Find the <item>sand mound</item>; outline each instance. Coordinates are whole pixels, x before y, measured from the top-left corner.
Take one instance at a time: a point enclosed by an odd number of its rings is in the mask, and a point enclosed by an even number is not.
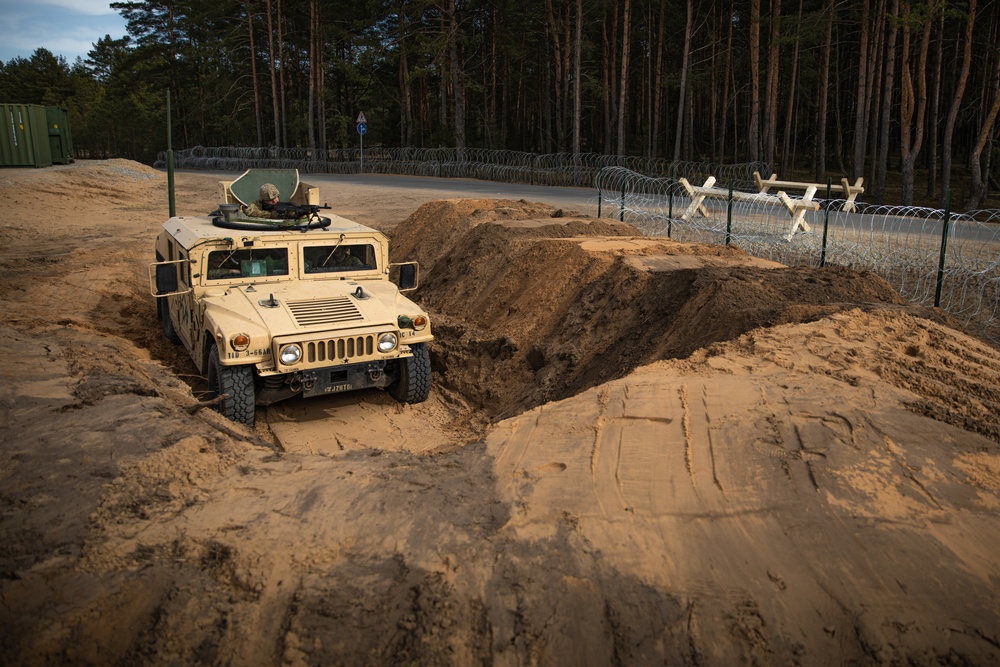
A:
[[[517,200],[428,202],[395,231],[394,259],[419,259],[424,283],[419,293],[433,315],[435,389],[423,405],[397,405],[380,392],[283,403],[260,410],[256,433],[195,407],[200,383],[183,351],[162,339],[145,279],[153,238],[166,213],[165,180],[132,163],[110,161],[51,171],[0,172],[0,195],[49,210],[46,226],[6,208],[0,229],[0,309],[2,455],[0,464],[0,659],[3,664],[755,664],[996,664],[999,651],[1000,444],[1000,352],[907,305],[880,280],[847,270],[788,269],[727,249],[640,238],[627,226]],[[178,212],[204,214],[216,204],[215,178],[180,174]],[[371,200],[369,189],[347,192],[335,180],[321,199]],[[428,201],[424,188],[386,192],[386,201]],[[393,212],[376,201],[364,209],[367,224]]]
[[[436,321],[438,336],[432,359],[446,386],[460,392],[494,417],[508,417],[547,401],[568,397],[609,380],[623,377],[637,367],[660,359],[683,358],[703,346],[734,339],[755,328],[816,320],[849,309],[903,308],[908,303],[879,277],[842,268],[789,268],[754,258],[735,248],[695,245],[638,237],[629,225],[568,215],[544,204],[498,200],[448,200],[425,204],[393,233],[394,257],[420,260],[423,275],[420,293],[423,303],[443,316]],[[925,316],[940,317],[928,311],[918,311]]]

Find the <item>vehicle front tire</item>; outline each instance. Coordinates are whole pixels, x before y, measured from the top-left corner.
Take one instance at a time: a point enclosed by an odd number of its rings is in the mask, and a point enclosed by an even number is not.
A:
[[[425,401],[428,397],[431,386],[431,366],[429,352],[425,342],[411,345],[413,356],[398,360],[398,368],[399,378],[387,388],[391,396],[400,402],[413,404]]]
[[[255,393],[253,371],[250,365],[232,366],[225,366],[221,364],[217,347],[213,345],[209,354],[208,369],[209,398],[214,399],[224,394],[228,396],[215,405],[215,409],[227,419],[253,427],[255,415]]]

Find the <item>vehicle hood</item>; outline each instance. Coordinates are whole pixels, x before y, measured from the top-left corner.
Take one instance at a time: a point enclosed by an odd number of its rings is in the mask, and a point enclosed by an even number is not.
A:
[[[251,322],[266,329],[272,336],[276,336],[382,326],[396,326],[397,316],[412,310],[421,311],[414,304],[400,295],[395,285],[386,281],[357,282],[353,281],[324,281],[306,285],[291,283],[279,283],[233,286],[218,295],[205,295],[206,315],[225,328],[225,319],[232,318]],[[414,307],[408,309],[401,301]]]

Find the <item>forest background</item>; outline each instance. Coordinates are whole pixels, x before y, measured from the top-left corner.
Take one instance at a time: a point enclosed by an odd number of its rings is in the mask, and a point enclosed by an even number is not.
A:
[[[304,147],[319,155],[328,150],[358,146],[355,119],[362,110],[368,122],[365,146],[470,147],[543,153],[598,153],[721,163],[761,162],[786,179],[825,180],[865,176],[865,201],[940,206],[949,190],[958,208],[998,207],[996,124],[1000,103],[1000,3],[995,0],[584,0],[251,0],[147,0],[110,3],[127,21],[128,35],[121,39],[103,38],[72,64],[45,49],[0,64],[0,102],[65,106],[69,109],[77,158],[123,157],[151,164],[166,147],[166,91],[171,91],[174,149],[200,145]]]

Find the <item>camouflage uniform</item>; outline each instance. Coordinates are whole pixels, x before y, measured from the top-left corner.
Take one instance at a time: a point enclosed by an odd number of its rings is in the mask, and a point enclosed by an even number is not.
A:
[[[272,184],[266,183],[261,186],[259,193],[261,198],[243,207],[243,212],[245,216],[251,218],[275,220],[287,220],[289,224],[293,224],[296,217],[294,213],[285,214],[279,213],[266,206],[266,203],[279,198],[279,190]]]
[[[363,262],[353,255],[346,253],[337,254],[335,253],[333,257],[335,266],[344,267],[351,267],[362,266]]]

